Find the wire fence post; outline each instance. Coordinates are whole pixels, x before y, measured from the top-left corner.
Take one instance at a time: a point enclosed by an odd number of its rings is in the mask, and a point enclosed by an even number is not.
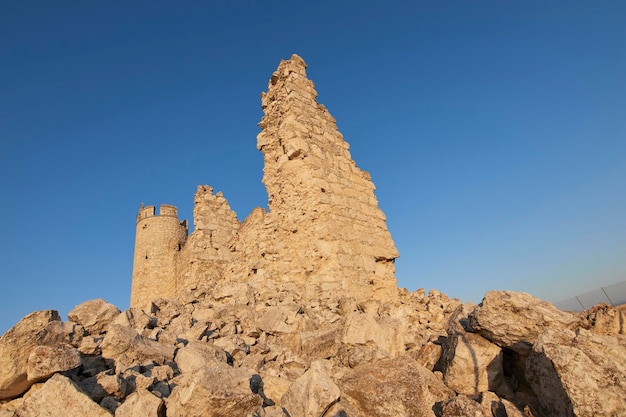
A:
[[[600,287],[600,288],[607,298],[613,307],[615,307],[615,305],[608,295],[604,288],[602,287]]]
[[[575,298],[580,305],[583,310],[585,310],[585,308],[581,301],[579,300],[578,296],[575,296]]]

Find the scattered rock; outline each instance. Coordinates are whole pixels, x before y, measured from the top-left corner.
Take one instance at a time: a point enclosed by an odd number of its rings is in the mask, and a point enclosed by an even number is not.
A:
[[[115,410],[115,417],[165,417],[165,406],[164,401],[146,390],[142,389],[128,396],[124,402]]]
[[[467,333],[451,334],[444,344],[444,369],[443,374],[445,384],[460,394],[475,394],[486,391],[495,391],[503,381],[503,357],[501,349],[478,334]]]
[[[381,360],[362,365],[340,381],[340,388],[342,393],[341,402],[346,402],[356,411],[357,415],[372,417],[431,417],[435,416],[433,409],[436,403],[444,401],[455,396],[454,391],[447,387],[433,373],[416,363],[413,359],[406,357],[402,358]]]
[[[163,204],[157,216],[154,206],[141,207],[137,220],[137,236],[130,309],[123,312],[101,299],[82,303],[69,314],[70,322],[61,322],[56,311],[40,311],[27,316],[0,338],[0,417],[63,416],[173,417],[194,416],[303,417],[471,416],[480,417],[618,416],[626,409],[626,339],[623,313],[603,305],[578,315],[564,312],[527,294],[493,291],[477,306],[450,298],[436,290],[408,292],[395,286],[394,260],[398,255],[376,200],[370,176],[356,166],[329,110],[318,103],[314,85],[306,76],[306,63],[295,54],[275,71],[262,98],[263,117],[256,145],[265,158],[264,181],[269,195],[269,210],[256,208],[241,224],[223,196],[208,186],[199,186],[194,199],[194,231],[189,237],[187,222],[178,220],[176,207]]]
[[[582,417],[623,415],[626,402],[626,337],[621,335],[614,337],[596,334],[584,329],[574,331],[563,329],[550,329],[539,337],[528,359],[526,375],[533,389],[538,395],[540,402],[550,416],[573,416]]]
[[[55,373],[67,371],[75,368],[81,365],[81,356],[77,349],[67,345],[61,344],[55,346],[37,346],[31,352],[28,359],[27,370],[27,378],[31,381],[40,381],[48,378]]]
[[[443,402],[441,413],[441,417],[491,417],[491,414],[485,414],[483,409],[479,403],[465,396],[458,396]]]
[[[13,327],[0,337],[0,400],[15,397],[23,393],[35,382],[28,379],[28,360],[32,350],[46,342],[47,335],[46,326],[51,322],[60,320],[58,312],[53,310],[44,310],[29,314],[21,320]]]
[[[98,335],[104,332],[106,328],[121,312],[113,305],[108,303],[104,300],[100,299],[95,299],[83,303],[77,306],[71,311],[68,314],[68,319],[83,326],[88,333],[92,335]]]
[[[548,302],[542,301],[530,294],[507,291],[491,291],[486,294],[482,301],[469,316],[469,325],[471,329],[501,347],[505,347],[524,355],[528,354],[540,334],[549,328],[568,328],[575,327],[579,321],[574,314],[561,311]]]
[[[325,415],[325,413],[340,397],[340,390],[327,374],[322,361],[315,361],[307,371],[291,385],[282,397],[280,403],[287,411],[291,417],[316,417]]]
[[[233,368],[226,365],[220,367],[208,368],[174,378],[173,383],[175,387],[166,401],[167,413],[168,417],[186,417],[193,416],[214,417],[247,416],[262,412],[263,398],[257,394],[253,393],[251,387],[252,372],[241,368]]]
[[[59,374],[55,374],[38,390],[28,397],[18,411],[19,417],[83,417],[87,416],[94,417],[111,417],[110,413],[95,402],[84,393],[69,379]]]
[[[136,364],[156,363],[163,364],[168,361],[172,361],[174,356],[175,347],[159,343],[145,338],[138,334],[134,329],[115,324],[109,326],[101,345],[102,353],[103,358],[114,361],[115,369],[119,371],[129,368]]]
[[[587,310],[580,313],[579,316],[581,320],[581,327],[590,330],[595,333],[609,335],[626,334],[626,322],[623,311],[621,311],[614,307],[602,303]]]
[[[190,342],[184,347],[178,350],[176,354],[175,361],[181,373],[190,373],[210,367],[215,367],[221,364],[227,365],[228,357],[225,351],[221,348],[214,345],[200,342]]]

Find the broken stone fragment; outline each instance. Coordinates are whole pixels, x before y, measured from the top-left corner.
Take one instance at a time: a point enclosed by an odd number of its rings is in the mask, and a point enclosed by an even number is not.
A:
[[[479,403],[465,396],[458,396],[443,402],[440,417],[491,417],[492,413],[485,414],[483,409]]]
[[[156,317],[152,317],[148,315],[142,310],[138,308],[130,308],[117,316],[111,323],[133,328],[140,333],[146,329],[151,329],[155,327],[157,323]]]
[[[104,332],[106,328],[120,313],[118,308],[102,299],[95,299],[80,304],[68,313],[68,319],[71,321],[82,325],[89,334],[94,335],[98,335]]]
[[[609,335],[626,334],[626,321],[624,312],[614,307],[602,303],[578,314],[581,320],[581,327],[590,330],[595,333]]]
[[[475,394],[486,391],[495,391],[503,381],[503,357],[501,348],[477,334],[461,332],[451,335],[445,339],[443,346],[444,369],[443,374],[445,384],[460,394]]]
[[[115,412],[115,417],[165,417],[165,406],[164,401],[151,393],[145,389],[141,389],[128,396],[123,403],[119,406]]]
[[[455,396],[454,391],[447,387],[431,372],[418,364],[412,358],[404,357],[400,358],[375,361],[360,366],[340,381],[339,385],[342,394],[341,403],[345,401],[355,410],[357,415],[372,417],[434,417],[433,407],[437,404]]]
[[[18,417],[111,417],[110,413],[95,402],[84,393],[68,378],[59,374],[55,374],[38,390],[30,395],[24,402],[18,411]]]
[[[175,361],[178,368],[181,373],[191,373],[209,367],[228,366],[227,363],[228,358],[226,352],[221,348],[214,345],[201,342],[189,342],[186,346],[178,350],[176,353]]]
[[[527,361],[526,376],[542,405],[550,416],[571,416],[582,417],[623,415],[626,405],[626,337],[621,335],[614,337],[596,334],[584,329],[579,329],[575,332],[567,329],[549,329],[539,337]]]
[[[60,321],[58,312],[53,310],[44,310],[31,313],[22,319],[13,327],[0,337],[0,400],[15,397],[26,391],[35,381],[28,380],[28,359],[33,349],[47,341],[48,333],[45,329],[48,324],[53,321]]]
[[[174,356],[175,346],[167,345],[147,339],[138,334],[134,329],[115,324],[108,326],[108,330],[103,340],[101,346],[103,358],[113,362],[117,371],[120,372],[136,364],[149,364],[153,362],[159,364],[163,364],[168,361],[172,361]]]
[[[27,372],[28,381],[41,381],[51,376],[55,373],[67,371],[75,368],[81,365],[81,357],[79,352],[76,348],[63,344],[55,346],[37,346],[31,352],[28,359]]]
[[[301,377],[294,381],[281,398],[280,403],[287,411],[291,417],[316,417],[325,415],[325,413],[340,397],[340,391],[336,384],[331,380],[326,371],[324,361],[317,360],[313,362],[310,367]]]
[[[187,417],[192,416],[215,417],[242,416],[262,415],[263,398],[259,395],[252,392],[251,381],[254,373],[246,369],[223,366],[216,368],[207,368],[188,374],[183,374],[173,379],[172,383],[175,387],[166,401],[167,417]]]
[[[469,325],[473,331],[477,332],[487,339],[498,345],[515,351],[522,355],[527,355],[540,334],[550,328],[571,328],[577,325],[578,319],[575,315],[559,310],[551,304],[526,293],[520,293],[509,291],[491,291],[486,293],[482,301],[469,316]]]

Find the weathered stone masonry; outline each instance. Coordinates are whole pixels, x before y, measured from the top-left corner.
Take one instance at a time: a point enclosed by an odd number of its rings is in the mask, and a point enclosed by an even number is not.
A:
[[[194,231],[185,241],[173,221],[163,228],[163,234],[171,233],[172,244],[166,237],[154,238],[138,226],[131,306],[139,306],[156,297],[171,297],[200,282],[239,281],[294,285],[310,295],[322,296],[339,291],[347,291],[361,298],[383,298],[395,290],[394,261],[398,254],[385,223],[385,216],[378,206],[369,174],[359,169],[351,158],[348,145],[337,128],[335,120],[323,105],[319,104],[313,82],[306,77],[306,63],[296,54],[290,60],[282,61],[270,80],[267,93],[262,94],[263,118],[259,124],[262,130],[257,137],[257,148],[264,154],[264,181],[269,198],[269,212],[256,208],[241,225],[220,192],[214,196],[209,186],[200,186],[195,198]],[[152,250],[151,245],[163,245],[155,254],[168,258],[147,264],[140,253]]]
[[[161,205],[159,215],[156,214],[155,206],[146,206],[142,204],[137,215],[135,246],[131,294],[131,306],[139,305],[148,299],[152,299],[155,293],[163,297],[173,297],[177,292],[177,281],[175,277],[176,265],[175,256],[182,248],[185,243],[188,231],[187,222],[178,220],[176,207],[168,205]]]

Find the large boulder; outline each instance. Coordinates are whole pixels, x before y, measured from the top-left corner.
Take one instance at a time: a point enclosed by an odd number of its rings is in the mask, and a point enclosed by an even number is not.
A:
[[[621,416],[626,409],[626,336],[618,335],[614,336],[598,335],[584,329],[574,331],[563,329],[550,329],[539,337],[527,361],[526,376],[548,416],[579,417],[606,416]]]
[[[622,334],[622,335],[626,334],[626,322],[624,312],[612,306],[602,303],[580,313],[579,314],[581,321],[581,327],[590,330],[595,333],[609,335]]]
[[[252,391],[251,382],[254,373],[248,370],[240,368],[235,368],[226,365],[218,367],[206,368],[192,373],[183,374],[173,379],[172,383],[175,387],[166,401],[167,417],[221,417],[262,415],[263,398]]]
[[[165,417],[165,406],[164,401],[151,393],[145,389],[141,389],[128,396],[122,404],[115,410],[115,417]]]
[[[465,396],[457,396],[446,401],[442,404],[441,413],[441,417],[491,417],[491,412],[489,415],[485,414],[483,407],[477,402]]]
[[[444,344],[444,370],[443,374],[445,384],[460,394],[475,394],[486,391],[495,391],[502,382],[503,378],[503,356],[501,348],[477,334],[467,333],[451,334]]]
[[[287,411],[291,417],[316,417],[323,416],[328,409],[340,399],[340,391],[336,384],[329,377],[324,367],[324,362],[319,360],[312,363],[310,368],[299,378],[293,382],[282,397],[280,403]]]
[[[102,299],[95,299],[80,304],[68,313],[68,319],[73,322],[80,324],[92,335],[97,335],[103,333],[108,325],[121,313],[118,308]]]
[[[108,328],[107,332],[101,344],[102,353],[102,357],[114,363],[115,368],[118,372],[137,364],[148,364],[152,363],[163,364],[174,359],[175,346],[163,344],[143,337],[137,333],[134,329],[116,324],[112,324]]]
[[[60,320],[58,312],[53,310],[44,310],[29,314],[21,320],[12,328],[0,337],[0,400],[15,397],[26,391],[35,381],[28,380],[28,359],[33,349],[38,346],[49,342],[49,332],[45,329],[49,322]]]
[[[204,369],[208,367],[215,367],[227,364],[228,357],[225,351],[221,348],[212,344],[194,341],[188,343],[185,347],[179,349],[176,353],[175,361],[180,372],[183,373],[191,373],[195,371]]]
[[[55,346],[46,346],[44,345],[35,347],[31,352],[28,359],[27,376],[29,381],[38,381],[43,380],[51,376],[55,373],[67,371],[75,368],[81,365],[81,356],[79,352],[76,348],[63,344]]]
[[[579,319],[573,314],[561,311],[549,303],[541,300],[529,294],[509,291],[491,291],[486,294],[482,301],[469,316],[469,325],[471,329],[499,346],[513,350],[522,355],[527,355],[540,334],[549,328],[565,328],[576,327]]]
[[[110,413],[96,403],[78,388],[71,380],[61,374],[56,374],[39,389],[28,396],[22,405],[18,410],[18,417],[111,417]]]
[[[380,360],[359,366],[352,373],[341,379],[339,384],[342,394],[341,403],[346,402],[354,409],[357,415],[372,417],[435,417],[433,407],[439,403],[455,396],[454,391],[447,387],[431,372],[410,358],[406,357]]]

